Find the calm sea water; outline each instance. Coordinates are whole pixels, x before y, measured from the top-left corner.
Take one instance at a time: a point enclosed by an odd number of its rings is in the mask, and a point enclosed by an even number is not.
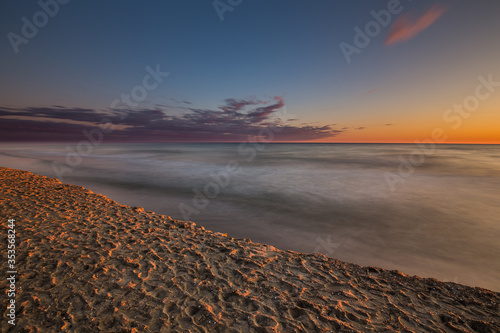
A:
[[[328,256],[359,264],[400,270],[406,273],[492,289],[500,292],[500,145],[443,145],[428,147],[425,154],[416,152],[417,145],[368,144],[102,144],[80,160],[68,155],[66,145],[3,144],[0,148],[0,165],[27,170],[43,175],[62,178],[63,182],[84,186],[124,204],[139,206],[180,219],[189,219],[212,230],[273,245],[282,249],[304,252],[321,252]]]

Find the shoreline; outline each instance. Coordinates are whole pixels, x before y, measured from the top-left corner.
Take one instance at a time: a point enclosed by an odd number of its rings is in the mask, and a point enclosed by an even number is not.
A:
[[[2,235],[7,235],[7,219],[16,219],[16,266],[18,274],[16,285],[16,329],[47,331],[67,330],[71,331],[182,332],[275,332],[328,331],[351,332],[456,330],[486,332],[500,331],[500,293],[481,288],[407,275],[401,272],[361,266],[344,262],[321,255],[279,250],[271,246],[212,232],[194,223],[177,220],[136,207],[125,206],[79,186],[63,184],[56,179],[35,175],[30,172],[0,167],[1,189]],[[12,329],[6,318],[7,298],[2,301],[3,312],[2,331]],[[7,272],[7,261],[4,257],[2,271]]]

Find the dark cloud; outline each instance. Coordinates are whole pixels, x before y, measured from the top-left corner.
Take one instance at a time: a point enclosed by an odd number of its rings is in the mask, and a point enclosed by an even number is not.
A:
[[[14,116],[35,117],[41,120],[53,119],[68,120],[92,122],[99,122],[106,114],[98,112],[92,109],[76,108],[69,108],[58,106],[53,106],[51,107],[30,107],[21,109],[7,108],[0,108],[0,116]]]
[[[80,131],[87,128],[80,125],[57,122],[47,122],[31,120],[5,119],[0,119],[0,141],[8,142],[29,141],[70,141],[81,140],[83,136]]]
[[[333,137],[346,130],[334,130],[333,125],[323,126],[304,124],[299,126],[291,124],[285,114],[283,98],[275,97],[270,101],[265,102],[254,99],[226,99],[224,104],[216,110],[196,108],[189,108],[181,115],[170,115],[161,109],[127,110],[118,110],[102,111],[79,108],[69,108],[60,106],[46,107],[32,107],[19,109],[11,108],[0,108],[0,141],[77,141],[85,139],[81,131],[97,128],[104,119],[117,127],[112,132],[105,134],[105,141],[148,142],[214,142],[245,141],[252,137],[269,136],[272,131],[273,141],[305,141]]]
[[[270,115],[278,110],[284,106],[284,101],[280,98],[278,97],[274,99],[277,99],[277,103],[268,106],[262,107],[260,107],[253,111],[247,114],[247,115],[251,120],[253,122],[260,122],[264,120]]]
[[[244,109],[245,107],[250,106],[256,105],[263,102],[261,102],[253,99],[241,100],[231,99],[226,99],[225,101],[225,105],[220,107],[220,109],[226,112],[235,113],[236,113]]]

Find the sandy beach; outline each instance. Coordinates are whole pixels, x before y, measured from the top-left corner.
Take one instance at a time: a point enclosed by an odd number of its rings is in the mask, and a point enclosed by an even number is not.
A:
[[[2,332],[337,332],[500,332],[500,294],[489,290],[407,275],[401,272],[351,264],[321,255],[282,251],[271,246],[212,232],[192,222],[180,221],[136,207],[122,205],[82,187],[63,184],[57,180],[19,170],[0,168],[2,259],[1,268],[5,278],[7,270],[8,219],[15,219],[16,249],[15,267],[17,272],[15,303],[15,327],[8,322],[8,297],[2,297]],[[2,292],[7,296],[8,282],[4,277],[1,283]]]

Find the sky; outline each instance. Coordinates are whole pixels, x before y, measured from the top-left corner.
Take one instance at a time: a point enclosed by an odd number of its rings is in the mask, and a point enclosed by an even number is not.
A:
[[[3,1],[0,7],[0,141],[71,142],[85,140],[112,142],[238,142],[252,140],[283,142],[379,142],[500,143],[500,45],[498,41],[500,4],[498,0],[469,1],[465,0],[418,1],[404,0],[309,1],[301,0],[214,0],[110,1],[43,0],[39,1]]]

